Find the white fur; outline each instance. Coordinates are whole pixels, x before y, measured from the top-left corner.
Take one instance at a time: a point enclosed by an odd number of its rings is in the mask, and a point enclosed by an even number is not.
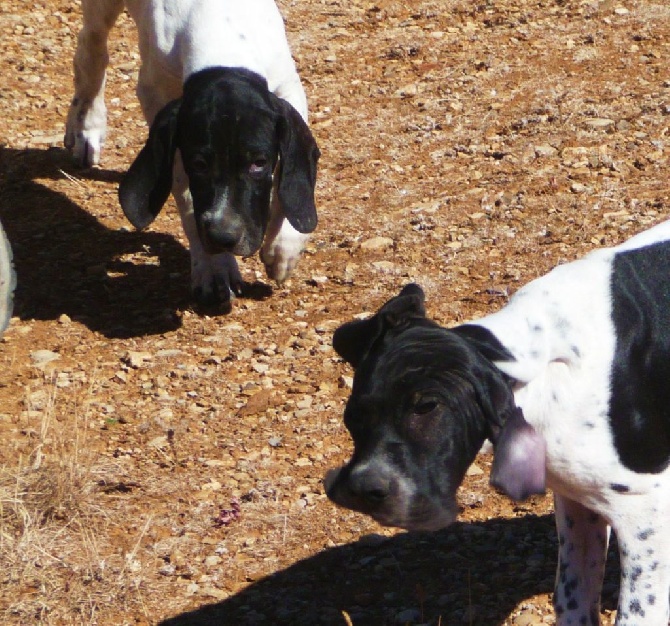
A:
[[[670,580],[670,468],[659,474],[636,473],[624,467],[617,456],[608,419],[611,365],[615,347],[615,337],[611,314],[610,276],[615,253],[670,239],[670,222],[665,222],[635,237],[618,247],[594,252],[583,259],[557,268],[521,289],[503,310],[474,322],[491,330],[515,358],[515,362],[497,362],[497,366],[520,382],[515,390],[515,400],[526,418],[545,439],[547,446],[547,483],[555,492],[558,530],[565,542],[561,548],[561,562],[580,572],[576,559],[595,581],[601,579],[610,527],[615,530],[625,565],[634,569],[636,560],[644,566],[634,585],[625,580],[620,591],[620,610],[616,625],[668,626],[668,599]],[[599,583],[594,582],[589,591],[576,598],[580,609],[598,606]],[[655,602],[644,602],[644,617],[629,608],[641,594],[655,597]],[[567,609],[556,621],[561,626],[573,623],[578,613]],[[628,493],[618,493],[611,488],[612,484],[627,485]],[[659,562],[652,575],[649,565],[651,558]],[[652,529],[652,535],[640,541],[640,534]],[[566,607],[571,599],[558,597],[558,601]]]
[[[137,25],[142,63],[136,92],[149,125],[159,110],[170,101],[180,97],[184,81],[193,73],[211,66],[243,67],[259,74],[267,80],[270,91],[289,102],[307,122],[307,100],[288,45],[281,14],[273,0],[124,0],[81,0],[85,23],[79,35],[75,61],[75,94],[67,119],[65,143],[77,160],[87,166],[98,164],[106,134],[106,109],[104,101],[105,71],[108,62],[107,37],[116,19],[125,6]],[[269,277],[283,283],[293,269],[308,238],[294,230],[285,218],[279,202],[273,200],[269,227],[262,249],[262,256]],[[190,245],[192,265],[192,288],[210,289],[209,278],[217,275],[224,255],[207,255],[198,240],[190,195],[186,193],[187,179],[177,158],[175,169],[173,192]]]

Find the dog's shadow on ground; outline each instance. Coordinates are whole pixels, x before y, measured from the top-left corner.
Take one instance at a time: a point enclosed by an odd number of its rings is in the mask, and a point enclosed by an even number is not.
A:
[[[459,624],[490,626],[502,624],[519,604],[535,595],[552,592],[557,558],[556,534],[553,515],[529,515],[515,519],[498,519],[473,523],[457,523],[443,531],[427,534],[402,534],[380,543],[363,539],[356,543],[329,549],[258,581],[224,601],[167,619],[159,626],[271,625],[347,625],[347,618],[353,626],[381,626],[399,624],[420,624],[448,626]],[[610,549],[602,606],[616,607],[618,567],[615,550]]]
[[[14,314],[23,319],[58,319],[63,313],[108,337],[128,337],[167,332],[180,326],[179,310],[190,306],[190,262],[188,251],[171,235],[152,231],[136,232],[129,226],[112,231],[67,197],[36,181],[40,179],[66,178],[65,171],[72,170],[72,161],[64,149],[39,150],[35,149],[19,150],[0,148],[0,218],[12,246],[18,283],[15,298]],[[77,172],[77,178],[119,183],[123,173],[101,169],[91,169]]]

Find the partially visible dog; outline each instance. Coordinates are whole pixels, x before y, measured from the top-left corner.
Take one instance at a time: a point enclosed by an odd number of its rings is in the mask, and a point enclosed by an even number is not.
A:
[[[423,291],[416,285],[408,285],[369,319],[348,322],[335,331],[333,343],[337,352],[355,368],[353,388],[343,417],[355,444],[350,463],[326,476],[327,495],[338,504],[370,515],[381,523],[416,530],[435,530],[451,524],[458,512],[454,494],[486,437],[495,444],[491,483],[517,500],[544,490],[545,484],[554,490],[559,556],[554,602],[558,626],[600,625],[600,598],[610,527],[617,535],[622,567],[617,626],[668,626],[670,574],[670,222],[662,223],[617,247],[594,252],[583,259],[559,267],[520,290],[500,312],[448,330],[425,317]]]
[[[131,224],[140,229],[152,223],[172,191],[180,212],[191,255],[191,286],[196,299],[204,304],[227,303],[233,293],[239,293],[244,283],[233,255],[250,256],[259,249],[269,277],[281,283],[289,276],[317,222],[314,194],[319,149],[307,125],[307,99],[290,52],[281,15],[272,0],[82,0],[84,21],[74,59],[75,91],[67,119],[65,144],[84,167],[98,164],[106,132],[106,111],[104,96],[108,33],[125,5],[138,26],[141,61],[137,94],[150,129],[148,140],[122,182],[119,193],[122,207]]]
[[[13,258],[11,246],[2,226],[0,223],[0,334],[2,334],[9,324],[13,310],[13,306],[14,290],[16,286],[16,277],[13,264]]]

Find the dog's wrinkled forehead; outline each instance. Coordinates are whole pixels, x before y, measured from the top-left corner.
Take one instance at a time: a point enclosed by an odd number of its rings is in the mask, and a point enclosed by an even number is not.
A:
[[[267,149],[267,143],[275,143],[279,115],[267,90],[267,84],[262,78],[253,74],[223,72],[219,70],[206,70],[190,78],[185,85],[179,115],[179,125],[182,131],[182,138],[191,142],[220,139],[227,142],[258,143],[257,149]]]
[[[432,382],[446,383],[445,376],[451,379],[459,376],[459,372],[471,370],[472,354],[460,337],[446,329],[433,324],[427,324],[428,320],[417,320],[400,331],[388,331],[382,335],[358,365],[355,372],[353,393],[377,396],[388,394],[399,394],[422,387]]]

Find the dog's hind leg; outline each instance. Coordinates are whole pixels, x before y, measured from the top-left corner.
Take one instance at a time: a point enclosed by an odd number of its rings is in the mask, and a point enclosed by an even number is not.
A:
[[[64,142],[80,165],[87,167],[98,163],[106,132],[106,108],[104,100],[105,74],[109,58],[107,47],[108,35],[124,5],[123,0],[82,0],[83,26],[79,34],[74,60],[74,94],[67,117],[66,130]]]
[[[665,491],[667,484],[659,480],[652,498],[647,495],[623,494],[619,495],[622,504],[614,509],[620,513],[612,522],[619,546],[621,569],[619,598],[616,626],[667,626],[670,622],[670,533],[667,525],[670,520],[670,499]]]
[[[609,529],[605,519],[576,502],[555,493],[555,512],[559,543],[559,558],[554,598],[557,626],[565,626],[571,624],[600,625],[600,599],[609,535]]]

